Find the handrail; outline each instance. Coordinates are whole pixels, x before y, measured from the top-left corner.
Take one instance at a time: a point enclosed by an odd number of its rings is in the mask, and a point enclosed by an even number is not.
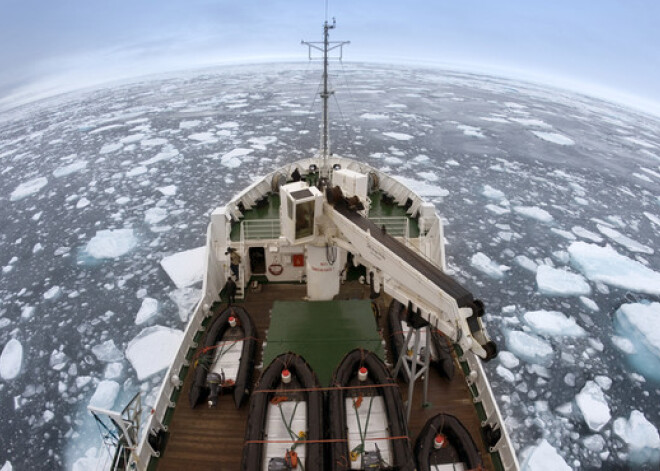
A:
[[[407,242],[409,238],[409,219],[406,217],[379,217],[369,217],[370,220],[379,226],[384,226],[387,233],[394,237],[403,237]]]
[[[275,239],[279,238],[280,234],[280,223],[279,219],[251,219],[241,221],[241,240],[252,240]]]

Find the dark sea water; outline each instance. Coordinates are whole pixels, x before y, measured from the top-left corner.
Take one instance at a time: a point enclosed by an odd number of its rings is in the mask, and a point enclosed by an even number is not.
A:
[[[99,445],[86,406],[101,379],[113,380],[120,386],[115,409],[140,390],[146,405],[152,403],[164,373],[139,382],[129,360],[104,361],[91,349],[111,339],[121,353],[145,326],[157,325],[183,330],[187,303],[173,300],[171,295],[195,297],[196,291],[178,291],[159,265],[164,256],[203,245],[210,212],[256,178],[290,161],[314,155],[319,141],[318,72],[306,66],[269,65],[221,69],[70,94],[3,113],[0,122],[0,349],[14,338],[24,347],[21,371],[15,379],[0,380],[0,465],[9,459],[15,470],[68,468],[91,447]],[[538,334],[555,352],[548,364],[539,365],[510,354],[485,365],[514,443],[519,452],[545,438],[573,469],[620,469],[628,466],[628,445],[613,432],[613,421],[639,409],[656,430],[660,424],[660,383],[648,371],[660,371],[660,359],[650,354],[641,368],[625,350],[625,336],[614,327],[613,317],[621,304],[650,297],[612,284],[588,281],[596,312],[577,296],[553,296],[540,293],[531,264],[563,267],[575,274],[567,249],[575,241],[611,246],[620,254],[660,272],[660,122],[655,118],[581,95],[490,77],[442,71],[348,64],[330,78],[338,96],[332,103],[332,150],[415,182],[412,187],[431,200],[445,221],[448,261],[453,274],[486,303],[488,329],[503,351],[511,350],[504,336],[511,331],[530,331],[523,314],[532,311],[558,311],[574,319],[586,334],[578,338]],[[598,432],[590,430],[573,401],[586,382],[599,379],[612,419]],[[97,231],[131,228],[136,246],[121,256],[97,260],[84,250]],[[145,296],[158,300],[159,314],[144,326],[133,322]],[[497,267],[487,274],[473,261],[475,253],[482,253]]]

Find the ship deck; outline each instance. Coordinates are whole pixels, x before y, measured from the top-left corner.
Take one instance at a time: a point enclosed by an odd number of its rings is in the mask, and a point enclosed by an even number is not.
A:
[[[185,378],[181,393],[169,421],[165,449],[161,451],[161,456],[149,469],[194,471],[211,469],[228,471],[240,469],[249,407],[245,405],[239,410],[235,410],[232,394],[220,398],[214,410],[201,405],[192,410],[188,404],[188,395],[193,376],[189,371]],[[429,379],[428,400],[432,405],[422,408],[422,383],[418,382],[414,392],[411,418],[408,427],[412,446],[427,419],[441,412],[454,415],[463,423],[474,438],[481,453],[486,469],[494,469],[492,461],[481,440],[480,421],[462,371],[457,365],[455,377],[451,381],[442,377],[432,367]],[[240,303],[250,314],[255,324],[261,344],[268,339],[271,319],[271,312],[276,301],[302,301],[306,294],[306,286],[297,284],[264,284],[258,294],[247,290],[245,300]],[[343,284],[337,300],[369,300],[369,288],[355,282]],[[382,295],[377,301],[381,315],[377,324],[373,323],[378,332],[387,333],[385,316],[390,299]],[[400,382],[400,388],[403,400],[407,399],[407,384]],[[261,365],[263,349],[258,347],[255,365]],[[389,362],[394,363],[387,346],[385,352]],[[256,370],[254,377],[258,380],[260,371]],[[266,356],[270,355],[266,349]]]

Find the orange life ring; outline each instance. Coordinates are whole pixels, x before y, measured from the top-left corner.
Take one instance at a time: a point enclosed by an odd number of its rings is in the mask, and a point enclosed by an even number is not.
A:
[[[281,264],[277,263],[272,263],[274,264],[269,265],[268,270],[272,275],[276,276],[281,275],[283,271],[283,267]]]

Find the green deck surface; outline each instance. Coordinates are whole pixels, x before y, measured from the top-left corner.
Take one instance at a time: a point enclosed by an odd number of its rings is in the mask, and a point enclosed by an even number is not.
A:
[[[417,218],[411,218],[406,212],[405,207],[395,204],[387,203],[382,201],[382,191],[375,191],[370,194],[371,206],[369,210],[369,218],[386,217],[404,217],[408,218],[409,228],[409,237],[414,238],[419,237],[419,228]]]
[[[276,301],[273,305],[270,324],[263,356],[264,365],[268,365],[277,355],[291,351],[301,355],[312,367],[322,385],[326,386],[330,384],[333,372],[345,354],[358,347],[374,351],[380,358],[384,360],[384,351],[369,300],[349,300],[347,301]]]

